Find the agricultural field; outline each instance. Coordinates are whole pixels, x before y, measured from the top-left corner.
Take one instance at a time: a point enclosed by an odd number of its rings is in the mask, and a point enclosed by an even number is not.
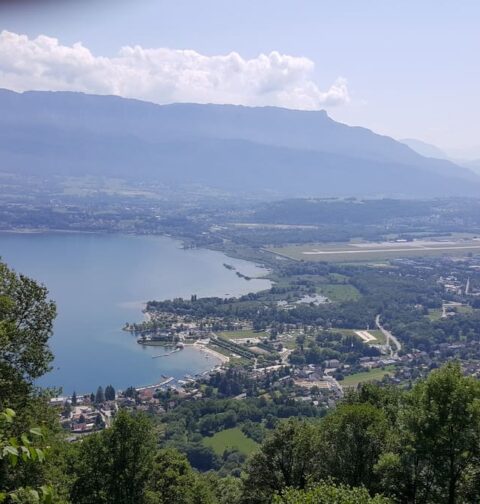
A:
[[[480,252],[480,239],[460,236],[453,236],[446,239],[422,239],[405,242],[388,241],[384,242],[361,242],[318,244],[294,245],[282,247],[273,247],[268,249],[269,252],[295,260],[335,262],[367,262],[406,257],[436,256],[445,255],[454,256]]]
[[[205,437],[203,441],[205,445],[212,448],[217,455],[222,455],[227,448],[234,448],[247,456],[258,448],[258,444],[243,433],[240,428],[236,428],[226,429],[215,434],[211,437]]]
[[[344,380],[340,381],[339,382],[342,387],[355,387],[361,383],[368,382],[376,380],[380,380],[387,375],[390,375],[394,369],[393,365],[383,368],[373,369],[369,371],[361,372],[350,375],[345,377]]]

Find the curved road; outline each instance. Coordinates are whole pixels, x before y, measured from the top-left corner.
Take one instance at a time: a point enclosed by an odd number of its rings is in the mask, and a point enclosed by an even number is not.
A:
[[[390,347],[391,355],[392,358],[398,358],[398,353],[401,349],[401,344],[397,338],[389,331],[384,328],[380,323],[380,315],[377,315],[375,321],[377,328],[384,334],[387,343]],[[392,341],[396,348],[394,351],[391,343]]]

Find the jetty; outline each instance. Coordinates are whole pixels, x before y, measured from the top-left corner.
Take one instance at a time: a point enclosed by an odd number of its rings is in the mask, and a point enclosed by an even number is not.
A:
[[[140,387],[138,387],[137,386],[136,391],[148,390],[151,389],[155,389],[160,388],[172,382],[176,378],[172,377],[170,377],[165,380],[157,384]]]

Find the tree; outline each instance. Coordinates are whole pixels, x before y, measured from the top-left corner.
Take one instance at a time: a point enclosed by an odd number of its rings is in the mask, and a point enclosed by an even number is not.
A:
[[[351,486],[365,486],[369,489],[374,489],[378,479],[374,473],[374,469],[384,448],[389,427],[383,411],[370,404],[342,404],[322,421],[320,427],[320,440],[317,467],[318,475],[320,479],[331,477],[337,482]]]
[[[302,489],[306,487],[308,479],[312,476],[315,465],[316,451],[315,446],[316,432],[313,425],[302,420],[292,419],[279,425],[273,433],[263,444],[259,452],[254,454],[247,465],[245,483],[244,502],[253,503],[266,503],[271,502],[273,494],[283,491],[286,487],[290,487]]]
[[[72,473],[70,476],[73,482],[70,492],[70,500],[76,504],[89,504],[93,502],[97,504],[106,504],[111,502],[108,498],[109,487],[111,483],[111,475],[109,472],[109,466],[108,453],[104,436],[105,430],[100,434],[91,435],[85,438],[80,445],[75,446],[76,451],[72,457]]]
[[[377,468],[386,492],[394,496],[401,501],[433,503],[437,504],[476,503],[480,497],[479,474],[480,444],[480,383],[473,378],[464,376],[458,363],[451,363],[438,370],[432,372],[427,379],[415,385],[412,391],[405,396],[403,407],[400,412],[396,438],[392,441],[391,450],[383,455]]]
[[[15,485],[15,478],[13,474],[7,474],[16,471],[21,471],[27,463],[42,464],[45,460],[46,449],[38,446],[38,439],[43,441],[44,433],[40,428],[31,428],[28,433],[23,433],[19,436],[12,436],[12,428],[16,415],[14,411],[8,408],[4,411],[0,411],[0,462],[3,466],[0,475],[0,502],[30,502],[43,503],[47,504],[52,502],[53,491],[51,486],[44,485],[39,488],[33,488],[30,486],[20,486]],[[6,473],[9,477],[4,477]]]
[[[141,504],[147,502],[145,494],[152,470],[155,451],[155,442],[150,421],[143,415],[132,416],[125,412],[120,411],[117,416],[112,428],[90,436],[83,441],[79,447],[73,470],[74,483],[71,490],[71,500],[76,504],[89,504],[93,502],[100,504]]]
[[[70,415],[72,411],[72,406],[70,402],[66,400],[63,406],[63,413],[62,411],[63,416],[67,417],[67,419]]]
[[[151,422],[143,415],[133,416],[121,411],[117,416],[112,429],[106,430],[106,444],[110,459],[109,473],[111,477],[109,493],[112,504],[139,504],[144,501],[144,491],[148,480],[150,476],[155,447]]]
[[[306,339],[305,334],[302,333],[298,335],[296,339],[296,342],[302,353],[304,350],[304,346]]]
[[[218,480],[214,482],[215,493],[217,500],[219,504],[240,504],[242,496],[243,488],[242,480],[239,478],[231,476],[226,476],[228,477],[218,478]]]
[[[100,385],[97,389],[95,397],[95,402],[96,404],[100,404],[105,402],[105,395],[102,387]]]
[[[99,430],[105,428],[105,423],[101,415],[99,414],[97,414],[95,420],[95,427]]]
[[[388,498],[378,495],[371,497],[366,489],[361,487],[353,488],[341,485],[337,486],[327,483],[322,483],[308,490],[301,490],[289,489],[280,496],[274,496],[274,504],[369,504],[392,504]]]
[[[214,501],[214,496],[207,481],[192,469],[186,457],[173,449],[165,449],[159,451],[155,457],[149,493],[151,500],[159,504],[194,504],[198,502],[200,504],[207,504]]]
[[[74,390],[71,400],[71,404],[72,406],[76,406],[77,404],[77,396],[75,391]]]
[[[160,504],[166,503],[179,504],[188,503],[190,496],[191,488],[191,484],[194,475],[192,469],[185,456],[173,449],[166,449],[158,452],[155,458],[151,480],[150,491],[156,493],[156,501]]]
[[[135,398],[137,394],[136,390],[132,385],[125,390],[125,396],[131,398]]]
[[[4,263],[0,263],[0,406],[14,406],[28,395],[33,381],[48,371],[53,357],[48,345],[48,341],[52,333],[53,321],[56,314],[55,304],[47,299],[48,293],[47,289],[26,276],[18,275],[7,267]]]
[[[115,400],[116,396],[115,390],[112,385],[108,385],[105,390],[105,398],[107,401],[111,401]]]

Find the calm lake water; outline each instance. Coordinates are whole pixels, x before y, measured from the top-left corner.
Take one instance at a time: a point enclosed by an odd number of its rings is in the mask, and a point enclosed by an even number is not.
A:
[[[57,304],[58,314],[51,343],[55,358],[53,371],[39,381],[40,385],[63,387],[64,393],[96,391],[97,386],[111,384],[117,388],[157,383],[163,374],[180,378],[187,374],[193,375],[211,368],[218,362],[215,358],[190,348],[163,358],[151,358],[164,352],[161,348],[146,348],[136,343],[135,337],[120,329],[126,321],[142,321],[142,302],[153,299],[161,300],[175,297],[240,295],[267,288],[271,284],[265,279],[244,280],[222,265],[228,263],[247,276],[261,276],[266,270],[245,261],[230,258],[219,252],[199,249],[183,250],[179,242],[165,237],[150,237],[84,234],[0,234],[0,257],[17,271],[34,278],[47,286],[51,297]]]

